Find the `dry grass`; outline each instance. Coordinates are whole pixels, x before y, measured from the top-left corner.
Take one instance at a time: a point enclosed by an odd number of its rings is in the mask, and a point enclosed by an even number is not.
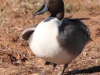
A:
[[[83,0],[79,1],[77,0],[73,0],[69,1],[65,0],[65,12],[69,13],[73,13],[72,14],[79,11],[86,11],[90,12],[91,10],[91,14],[98,13],[100,14],[100,0],[97,0],[95,3],[95,0]],[[98,10],[98,12],[94,12],[97,11]],[[81,3],[81,1],[82,1],[82,2]],[[80,3],[77,3],[78,2]],[[85,4],[84,5],[84,3],[85,3]]]
[[[0,29],[3,29],[3,26],[5,28],[7,26],[5,22],[8,22],[6,21],[11,20],[12,16],[12,15],[16,15],[17,13],[21,13],[22,15],[26,15],[30,12],[34,12],[38,10],[43,2],[43,0],[40,1],[40,2],[37,0],[38,1],[34,0],[7,0],[3,1],[5,0],[0,0],[1,1],[0,8]],[[21,17],[19,16],[21,15],[17,16],[17,17]],[[10,16],[7,16],[8,15]]]

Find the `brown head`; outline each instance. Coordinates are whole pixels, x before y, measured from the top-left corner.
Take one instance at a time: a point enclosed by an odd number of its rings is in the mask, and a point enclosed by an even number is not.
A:
[[[49,11],[51,13],[51,17],[56,17],[60,20],[62,20],[62,19],[64,16],[64,5],[63,0],[47,0],[47,2],[43,4],[44,5],[40,8],[41,9],[37,11],[34,15],[38,15],[43,13],[47,11]]]

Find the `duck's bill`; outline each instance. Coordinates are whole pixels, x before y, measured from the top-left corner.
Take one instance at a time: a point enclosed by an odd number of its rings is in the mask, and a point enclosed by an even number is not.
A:
[[[34,12],[34,16],[41,14],[47,11],[48,11],[48,9],[47,4],[46,4],[42,5],[42,6],[35,14]]]

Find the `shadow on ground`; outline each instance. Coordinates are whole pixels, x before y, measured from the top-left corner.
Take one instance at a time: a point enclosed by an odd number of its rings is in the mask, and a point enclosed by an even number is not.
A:
[[[76,70],[70,71],[66,74],[64,75],[71,75],[80,74],[89,73],[89,74],[93,73],[100,72],[100,66],[93,66],[95,67],[86,68],[88,69]]]

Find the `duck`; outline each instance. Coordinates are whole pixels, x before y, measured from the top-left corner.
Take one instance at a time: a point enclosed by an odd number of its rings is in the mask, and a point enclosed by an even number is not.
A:
[[[46,65],[53,64],[53,65],[55,68],[57,64],[58,65],[64,64],[63,70],[61,71],[60,75],[63,75],[65,70],[70,63],[82,52],[86,44],[89,42],[90,38],[90,33],[88,27],[80,20],[85,20],[88,18],[64,18],[64,4],[63,0],[48,0],[48,1],[44,3],[40,9],[35,13],[34,12],[34,16],[41,14],[47,11],[49,11],[50,15],[47,19],[45,19],[39,23],[30,27],[26,29],[22,32],[22,37],[23,39],[28,41],[29,46],[33,53],[38,57],[46,61],[45,63]]]

